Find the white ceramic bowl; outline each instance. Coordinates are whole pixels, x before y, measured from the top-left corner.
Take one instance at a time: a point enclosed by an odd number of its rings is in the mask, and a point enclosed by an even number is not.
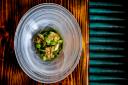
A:
[[[40,4],[31,8],[31,9],[27,11],[21,19],[17,27],[14,40],[14,45],[16,57],[20,66],[27,75],[33,79],[40,82],[45,83],[54,83],[59,81],[67,77],[74,69],[77,65],[79,61],[81,53],[82,47],[82,37],[80,28],[75,18],[74,17],[68,10],[61,6],[56,4],[44,3],[46,4]],[[58,58],[51,62],[44,62],[40,60],[40,59],[33,49],[33,45],[32,40],[34,34],[41,30],[45,29],[46,26],[49,26],[53,28],[58,31],[63,38],[64,40],[64,46],[62,52]]]

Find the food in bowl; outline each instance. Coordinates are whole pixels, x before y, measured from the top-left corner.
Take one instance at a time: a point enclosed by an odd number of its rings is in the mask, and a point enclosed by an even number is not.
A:
[[[46,27],[45,29],[47,30],[43,30],[35,34],[33,38],[33,42],[36,53],[38,54],[41,59],[41,60],[46,61],[52,61],[53,60],[57,57],[58,57],[63,47],[63,40],[61,36],[57,31],[50,27]]]

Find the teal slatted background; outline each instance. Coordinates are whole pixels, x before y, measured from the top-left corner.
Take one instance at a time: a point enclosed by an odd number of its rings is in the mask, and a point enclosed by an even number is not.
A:
[[[127,33],[127,13],[128,15],[126,5],[120,0],[90,0],[89,5],[89,10],[90,28],[90,61],[89,66],[90,64],[89,73],[89,81],[90,85],[128,85],[127,80],[128,76],[127,69],[128,59],[127,57],[128,53],[127,46],[128,48],[127,41],[127,37],[126,39]]]

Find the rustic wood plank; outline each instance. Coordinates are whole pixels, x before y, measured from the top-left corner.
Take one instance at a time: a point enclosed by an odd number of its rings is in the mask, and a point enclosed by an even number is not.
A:
[[[83,52],[80,61],[78,65],[71,75],[70,75],[65,79],[57,83],[54,84],[56,85],[88,85],[88,57],[88,37],[88,4],[87,6],[88,1],[86,0],[0,0],[0,85],[41,85],[41,83],[35,81],[31,79],[22,71],[17,62],[14,51],[14,44],[13,46],[14,40],[14,36],[16,28],[20,19],[27,10],[31,8],[31,7],[41,3],[56,3],[61,5],[68,9],[75,17],[80,25],[82,32],[83,37],[82,41],[83,45]],[[44,85],[50,85],[48,84],[42,84]],[[54,85],[53,84],[49,84],[52,85]]]

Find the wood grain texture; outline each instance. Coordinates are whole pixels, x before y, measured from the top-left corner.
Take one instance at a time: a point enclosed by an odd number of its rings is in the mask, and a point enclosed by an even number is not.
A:
[[[88,4],[87,6],[88,1],[86,0],[0,0],[0,85],[43,85],[40,83],[35,81],[28,77],[22,70],[19,66],[15,56],[14,49],[14,37],[15,31],[19,21],[25,12],[35,5],[42,3],[56,3],[61,5],[68,9],[75,17],[77,20],[81,28],[82,32],[83,40],[82,38],[83,51],[80,61],[76,68],[68,77],[61,81],[53,84],[50,84],[51,85],[88,85],[88,57],[88,34]],[[49,85],[49,84],[42,84],[44,85]]]

